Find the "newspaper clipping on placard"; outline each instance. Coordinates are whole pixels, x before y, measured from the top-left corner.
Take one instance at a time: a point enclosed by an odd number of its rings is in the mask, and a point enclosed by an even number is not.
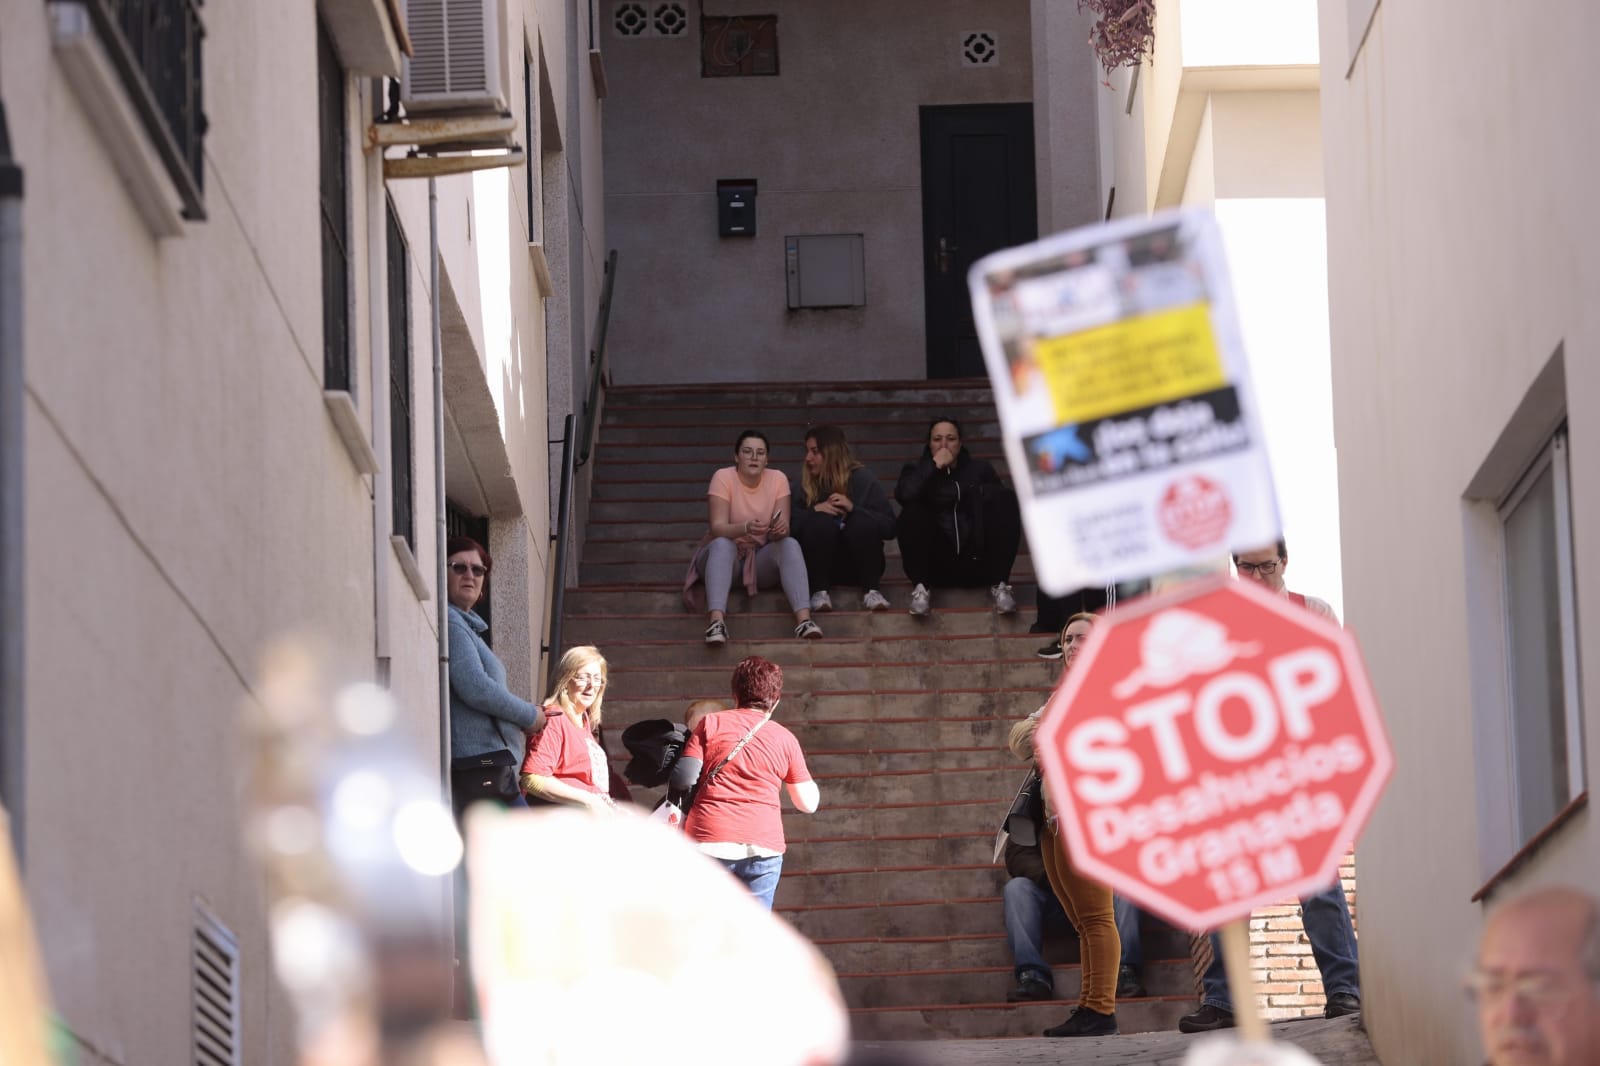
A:
[[[989,255],[973,265],[969,278],[976,319],[1039,584],[1051,595],[1206,564],[1229,552],[1273,543],[1281,529],[1265,445],[1253,396],[1219,232],[1210,211],[1189,209],[1076,230]]]

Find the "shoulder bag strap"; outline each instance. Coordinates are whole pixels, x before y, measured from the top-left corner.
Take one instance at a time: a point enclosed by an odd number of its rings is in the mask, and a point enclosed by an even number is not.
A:
[[[758,723],[756,723],[717,765],[706,775],[705,780],[709,782],[714,781],[717,775],[746,745],[753,737],[770,719],[770,711]]]

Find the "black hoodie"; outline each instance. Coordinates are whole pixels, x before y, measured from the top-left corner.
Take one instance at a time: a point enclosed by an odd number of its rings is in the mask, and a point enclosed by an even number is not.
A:
[[[903,466],[895,491],[895,498],[904,507],[917,502],[934,510],[941,531],[959,557],[976,557],[981,553],[983,538],[981,503],[985,486],[1003,484],[990,462],[972,457],[963,446],[954,463],[943,471],[935,466],[930,448],[926,446],[917,462]]]

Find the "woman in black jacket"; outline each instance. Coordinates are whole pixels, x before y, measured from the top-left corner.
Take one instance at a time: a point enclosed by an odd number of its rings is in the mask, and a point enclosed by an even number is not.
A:
[[[989,587],[997,614],[1015,613],[1016,605],[1009,582],[1021,538],[1020,514],[1015,496],[987,461],[973,458],[961,443],[961,426],[955,419],[941,417],[930,425],[928,443],[917,462],[904,465],[894,494],[902,509],[896,527],[904,569],[913,586],[909,613],[923,617],[931,611],[931,587]]]
[[[832,610],[829,588],[841,584],[857,584],[863,591],[862,606],[869,611],[885,610],[890,604],[879,588],[886,566],[883,542],[895,536],[895,515],[883,487],[873,472],[854,459],[842,429],[828,425],[813,427],[806,434],[801,506],[795,508],[792,518],[793,533],[803,552],[811,592],[810,607],[813,612]]]

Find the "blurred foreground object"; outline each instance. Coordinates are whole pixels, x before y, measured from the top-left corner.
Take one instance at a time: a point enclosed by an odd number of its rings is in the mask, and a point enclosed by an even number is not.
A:
[[[51,1062],[47,1050],[48,1020],[44,980],[27,906],[13,856],[8,816],[0,809],[0,1066],[46,1066]]]
[[[1198,1038],[1182,1061],[1183,1066],[1318,1066],[1318,1060],[1294,1045],[1282,1042],[1266,1043],[1247,1042],[1230,1035]]]
[[[286,642],[265,658],[259,703],[246,713],[248,763],[247,830],[251,846],[266,868],[275,968],[295,1005],[302,1064],[349,1066],[410,1063],[464,1066],[482,1061],[474,1040],[449,1028],[453,983],[449,875],[459,863],[462,848],[438,779],[396,733],[397,708],[385,690],[368,683],[333,690],[317,657],[304,645]]]
[[[577,1066],[603,1062],[711,1066],[759,1061],[767,1066],[808,1066],[844,1062],[848,1051],[848,1020],[833,972],[821,954],[785,922],[769,914],[734,878],[675,831],[626,811],[601,819],[578,811],[516,812],[479,807],[467,815],[473,973],[489,1060],[497,1066]]]

